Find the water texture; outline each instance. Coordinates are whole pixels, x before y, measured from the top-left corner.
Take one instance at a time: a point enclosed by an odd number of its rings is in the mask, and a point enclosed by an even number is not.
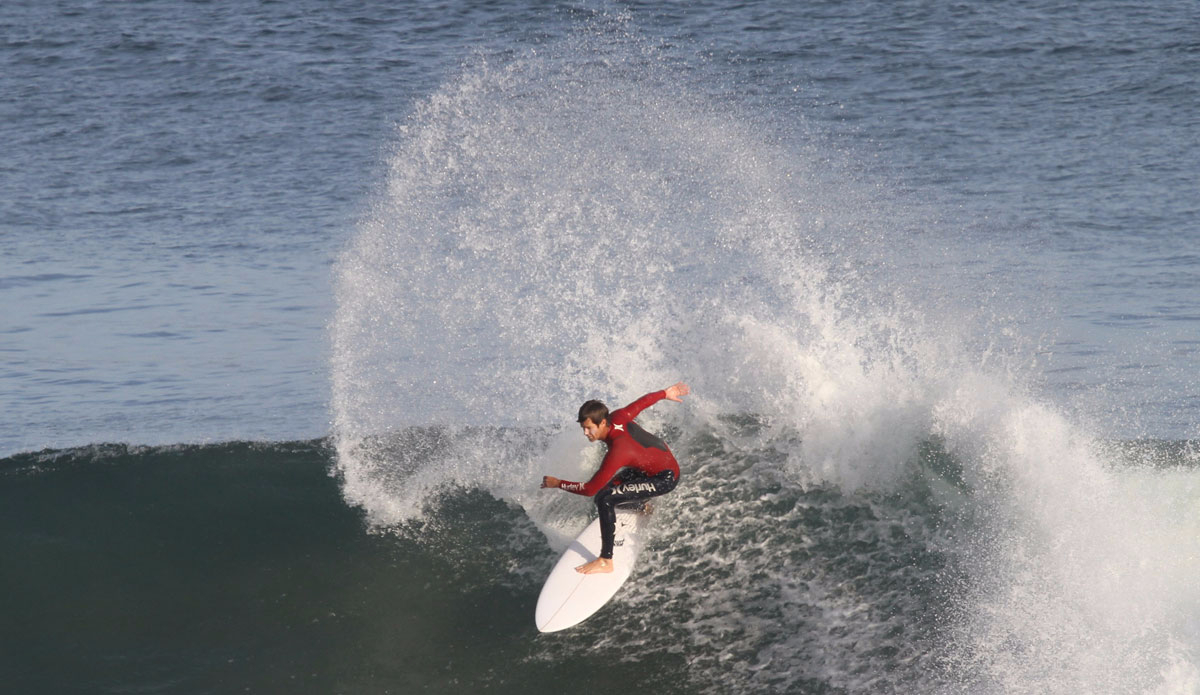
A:
[[[540,692],[609,687],[624,668],[642,685],[670,693],[1194,693],[1200,691],[1200,479],[1197,475],[1200,253],[1196,5],[876,3],[478,4],[151,3],[6,5],[0,12],[0,220],[0,352],[0,507],[6,648],[0,678],[22,692]],[[532,628],[533,607],[544,573],[592,513],[586,500],[536,489],[542,474],[584,479],[602,454],[582,439],[571,416],[587,397],[618,406],[682,378],[695,390],[683,404],[660,403],[639,418],[677,451],[684,478],[656,512],[650,549],[619,599],[576,630],[546,636]]]

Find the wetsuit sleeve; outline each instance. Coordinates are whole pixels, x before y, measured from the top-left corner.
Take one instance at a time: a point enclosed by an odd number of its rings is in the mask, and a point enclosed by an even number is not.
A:
[[[666,395],[664,390],[645,395],[625,407],[611,413],[609,419],[612,424],[617,425],[622,425],[631,421],[645,409],[664,399]]]
[[[595,474],[585,483],[561,481],[558,487],[566,491],[586,496],[592,496],[610,482],[622,468],[633,463],[631,455],[621,456],[610,450]],[[665,390],[647,394],[621,409],[610,413],[609,420],[612,425],[623,425],[631,421],[645,409],[665,398]]]
[[[600,467],[594,475],[585,483],[566,481],[560,481],[559,487],[563,490],[585,496],[592,496],[610,482],[613,478],[627,462],[620,461],[621,457],[615,456],[610,452],[604,459]]]

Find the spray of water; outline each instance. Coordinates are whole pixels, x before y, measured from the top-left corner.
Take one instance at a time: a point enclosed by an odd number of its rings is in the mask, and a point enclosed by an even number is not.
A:
[[[387,183],[336,268],[337,314],[332,325],[333,415],[339,470],[347,500],[366,509],[376,525],[412,521],[447,486],[478,487],[521,508],[557,547],[587,511],[561,496],[536,491],[536,481],[548,473],[579,480],[596,463],[570,419],[584,398],[600,397],[616,405],[684,377],[695,392],[686,407],[657,406],[642,417],[652,429],[704,433],[705,442],[680,443],[700,464],[684,477],[708,482],[679,488],[661,532],[671,546],[705,547],[700,556],[664,557],[647,570],[650,583],[705,594],[669,638],[692,642],[702,683],[723,692],[802,681],[803,677],[846,688],[880,686],[864,674],[863,644],[880,649],[904,642],[902,618],[907,598],[891,595],[891,615],[874,615],[798,553],[805,540],[778,532],[778,520],[802,511],[795,495],[817,489],[869,507],[914,476],[926,476],[947,511],[945,524],[866,515],[881,520],[861,533],[905,535],[962,568],[960,585],[943,593],[955,605],[931,633],[938,643],[894,645],[896,682],[981,692],[1187,692],[1196,686],[1200,651],[1200,493],[1195,474],[1116,470],[1098,442],[1027,392],[1008,361],[967,348],[980,324],[964,313],[946,317],[933,307],[947,307],[895,271],[912,216],[854,177],[819,141],[711,97],[702,68],[676,66],[619,27],[581,33],[559,45],[495,64],[481,58],[417,107],[400,128]],[[738,669],[703,653],[714,636],[744,640],[754,664]],[[961,471],[949,479],[920,467],[922,446],[934,441]],[[759,551],[715,565],[724,543],[759,542]],[[662,635],[642,624],[614,638],[651,647]],[[772,586],[771,610],[745,599],[735,586]],[[709,578],[728,571],[733,588],[716,589]],[[946,294],[970,294],[971,288],[945,287]]]

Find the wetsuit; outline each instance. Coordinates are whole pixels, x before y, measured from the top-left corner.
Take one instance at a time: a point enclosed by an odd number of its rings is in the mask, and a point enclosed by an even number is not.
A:
[[[608,452],[596,473],[585,483],[561,481],[559,487],[564,490],[586,496],[594,496],[599,515],[602,543],[600,557],[612,559],[617,505],[664,494],[673,490],[681,473],[676,460],[663,440],[647,432],[633,421],[639,413],[666,397],[663,390],[643,396],[628,406],[609,413],[610,430],[604,440],[608,447]]]

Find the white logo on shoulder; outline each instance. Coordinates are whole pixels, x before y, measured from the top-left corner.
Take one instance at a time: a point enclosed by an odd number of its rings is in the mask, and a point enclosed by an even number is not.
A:
[[[613,429],[624,432],[625,430],[624,425],[622,424],[615,424],[614,426],[613,424]]]

